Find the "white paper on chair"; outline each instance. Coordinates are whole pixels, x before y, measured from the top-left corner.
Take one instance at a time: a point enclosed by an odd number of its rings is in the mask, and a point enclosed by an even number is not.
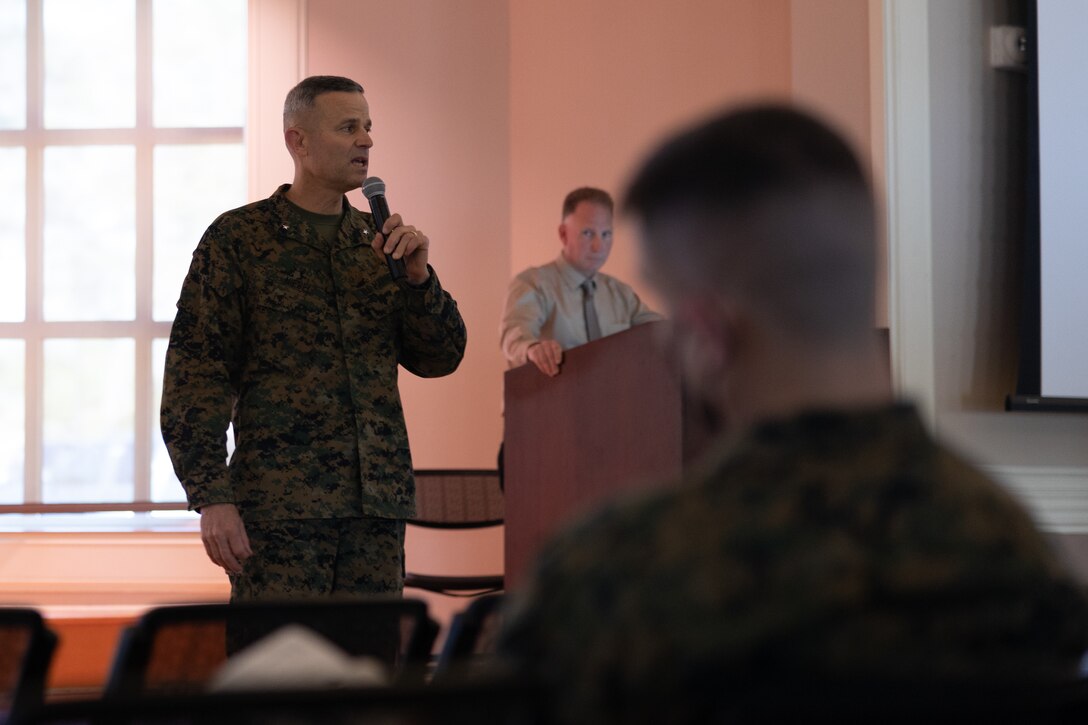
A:
[[[208,687],[212,691],[264,690],[275,689],[318,689],[386,685],[389,680],[385,665],[373,657],[351,657],[333,643],[308,628],[298,625],[288,625],[276,631],[230,658],[213,677]]]

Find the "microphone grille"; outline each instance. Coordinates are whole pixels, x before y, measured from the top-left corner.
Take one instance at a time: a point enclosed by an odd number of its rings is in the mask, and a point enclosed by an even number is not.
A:
[[[362,194],[368,199],[378,196],[383,196],[385,193],[385,183],[380,177],[369,177],[362,183]]]

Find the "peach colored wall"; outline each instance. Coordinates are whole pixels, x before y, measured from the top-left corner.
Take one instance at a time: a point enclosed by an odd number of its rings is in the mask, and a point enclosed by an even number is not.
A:
[[[785,97],[790,88],[789,3],[785,0],[593,0],[553,0],[549,2],[511,2],[511,208],[510,273],[551,260],[560,250],[556,231],[562,198],[568,190],[583,184],[598,185],[618,194],[635,163],[663,133],[729,102],[757,97]],[[634,240],[626,227],[620,223],[613,252],[605,270],[630,282],[640,293],[652,300],[638,277]]]
[[[881,5],[877,0],[791,0],[790,16],[791,72],[791,95],[793,100],[816,111],[838,127],[869,165],[872,177],[881,195],[884,170],[882,27]],[[879,259],[876,319],[877,325],[887,325],[886,255],[882,244]]]
[[[806,0],[794,0],[791,4],[791,86],[794,100],[813,108],[835,123],[861,153],[868,156],[870,143],[869,28],[868,0],[822,0],[816,3]]]
[[[402,371],[401,386],[415,464],[420,467],[493,467],[501,435],[500,402],[501,360],[495,355],[495,314],[505,289],[509,250],[506,239],[509,227],[508,20],[505,0],[389,2],[385,0],[308,0],[308,74],[335,74],[353,77],[365,86],[374,124],[371,171],[386,180],[391,209],[432,236],[432,261],[444,285],[457,299],[470,333],[465,361],[454,375],[438,380],[420,380]],[[364,199],[356,193],[353,202],[366,208]]]

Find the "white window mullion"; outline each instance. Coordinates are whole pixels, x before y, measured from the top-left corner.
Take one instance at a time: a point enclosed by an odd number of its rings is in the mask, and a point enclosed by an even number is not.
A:
[[[151,454],[150,450],[151,440],[149,433],[152,429],[151,412],[152,375],[151,368],[151,338],[146,334],[141,334],[136,337],[135,354],[135,404],[134,423],[135,427],[134,448],[134,501],[150,501],[151,481]]]
[[[152,0],[138,0],[135,10],[136,33],[135,37],[136,69],[136,127],[140,132],[151,128],[152,122],[152,11]]]
[[[25,342],[25,417],[24,502],[39,503],[42,499],[41,481],[43,446],[44,396],[43,365],[43,291],[44,280],[43,259],[44,192],[43,169],[43,147],[39,145],[28,145],[26,155],[26,317],[22,324]]]
[[[80,2],[67,6],[78,18],[44,0],[26,1],[26,128],[0,129],[0,145],[25,148],[25,318],[0,322],[0,337],[24,340],[23,503],[65,503],[99,495],[101,500],[168,498],[151,467],[161,464],[152,386],[161,371],[154,341],[168,336],[171,326],[158,285],[173,288],[181,282],[180,238],[199,238],[199,228],[222,209],[209,209],[213,196],[206,183],[183,191],[184,184],[207,169],[218,170],[215,182],[227,192],[237,184],[231,175],[239,163],[243,188],[237,198],[225,198],[222,208],[244,204],[244,158],[228,148],[245,144],[244,117],[230,107],[229,80],[216,90],[216,71],[231,59],[229,39],[238,31],[239,7],[217,0],[191,0],[194,11],[181,11],[177,5],[139,0],[117,12],[127,30],[134,29],[134,45],[75,47],[65,42],[102,18]],[[88,304],[108,301],[109,293],[90,294],[101,274],[121,272],[116,265],[97,270],[75,265],[60,248],[83,233],[75,213],[87,216],[87,239],[106,245],[135,236],[135,250],[116,242],[136,282],[120,280],[108,292],[123,296],[126,307],[116,311]],[[68,112],[60,113],[70,90],[85,91],[87,74],[74,73],[85,53],[89,63],[112,51],[128,60],[113,65],[110,83],[135,84],[135,127],[127,119],[101,115],[101,96],[81,94]],[[205,36],[204,22],[222,9],[222,32],[214,56],[194,49]],[[128,435],[129,418],[132,426],[132,480],[112,450]],[[71,161],[96,153],[88,147],[107,147],[125,165]],[[166,99],[174,99],[159,109],[161,128],[155,128],[156,57]],[[58,115],[53,128],[45,128],[47,91]],[[102,200],[92,209],[75,205],[84,191]],[[87,473],[94,466],[102,467],[100,491],[89,489],[97,480]],[[50,33],[50,67],[46,73],[46,22]],[[158,173],[160,210],[156,210],[156,162],[165,165]],[[124,198],[102,195],[102,190],[124,188]],[[156,51],[155,15],[160,13],[159,46]],[[158,227],[163,239],[155,240],[156,213],[161,214]],[[134,207],[134,229],[117,221],[130,219]],[[72,176],[64,186],[53,173]],[[57,195],[46,200],[46,181]],[[120,211],[112,216],[106,207],[115,203]],[[204,94],[211,100],[206,110],[199,100]],[[58,248],[45,248],[48,221],[50,243]]]
[[[41,487],[43,422],[43,342],[41,332],[44,272],[42,248],[44,217],[43,147],[42,143],[44,83],[44,41],[42,0],[27,0],[27,39],[26,214],[26,315],[23,325],[25,330],[24,415],[24,503],[39,503],[42,499]]]
[[[151,496],[151,441],[149,435],[151,428],[151,341],[153,260],[154,134],[152,126],[152,0],[138,0],[136,7],[136,222],[136,287],[135,384],[134,439],[134,501],[149,501]]]
[[[27,131],[35,131],[42,129],[44,115],[44,38],[42,0],[27,0],[27,39],[27,87]]]
[[[42,382],[43,346],[41,336],[28,336],[25,341],[25,387],[24,502],[29,504],[42,502],[41,484],[43,421],[43,386]]]
[[[25,388],[24,503],[30,504],[42,502],[41,480],[42,464],[43,412],[43,383],[42,378],[43,358],[43,342],[40,336],[35,335],[25,338]]]
[[[132,144],[134,136],[133,129],[50,129],[44,130],[37,126],[26,131],[20,130],[0,130],[0,145],[16,145],[37,144],[53,146],[76,145],[74,146]],[[159,144],[222,144],[241,143],[245,137],[242,129],[227,127],[202,127],[200,128],[157,128],[153,130],[153,141]]]

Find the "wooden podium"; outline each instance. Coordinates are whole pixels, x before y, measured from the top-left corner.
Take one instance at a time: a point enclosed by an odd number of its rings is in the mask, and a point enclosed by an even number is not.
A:
[[[565,352],[560,375],[550,379],[530,363],[504,373],[505,576],[507,589],[518,586],[545,540],[573,516],[621,492],[644,486],[677,480],[684,463],[699,453],[709,436],[694,407],[686,405],[679,380],[659,352],[655,339],[663,322],[642,325]]]

